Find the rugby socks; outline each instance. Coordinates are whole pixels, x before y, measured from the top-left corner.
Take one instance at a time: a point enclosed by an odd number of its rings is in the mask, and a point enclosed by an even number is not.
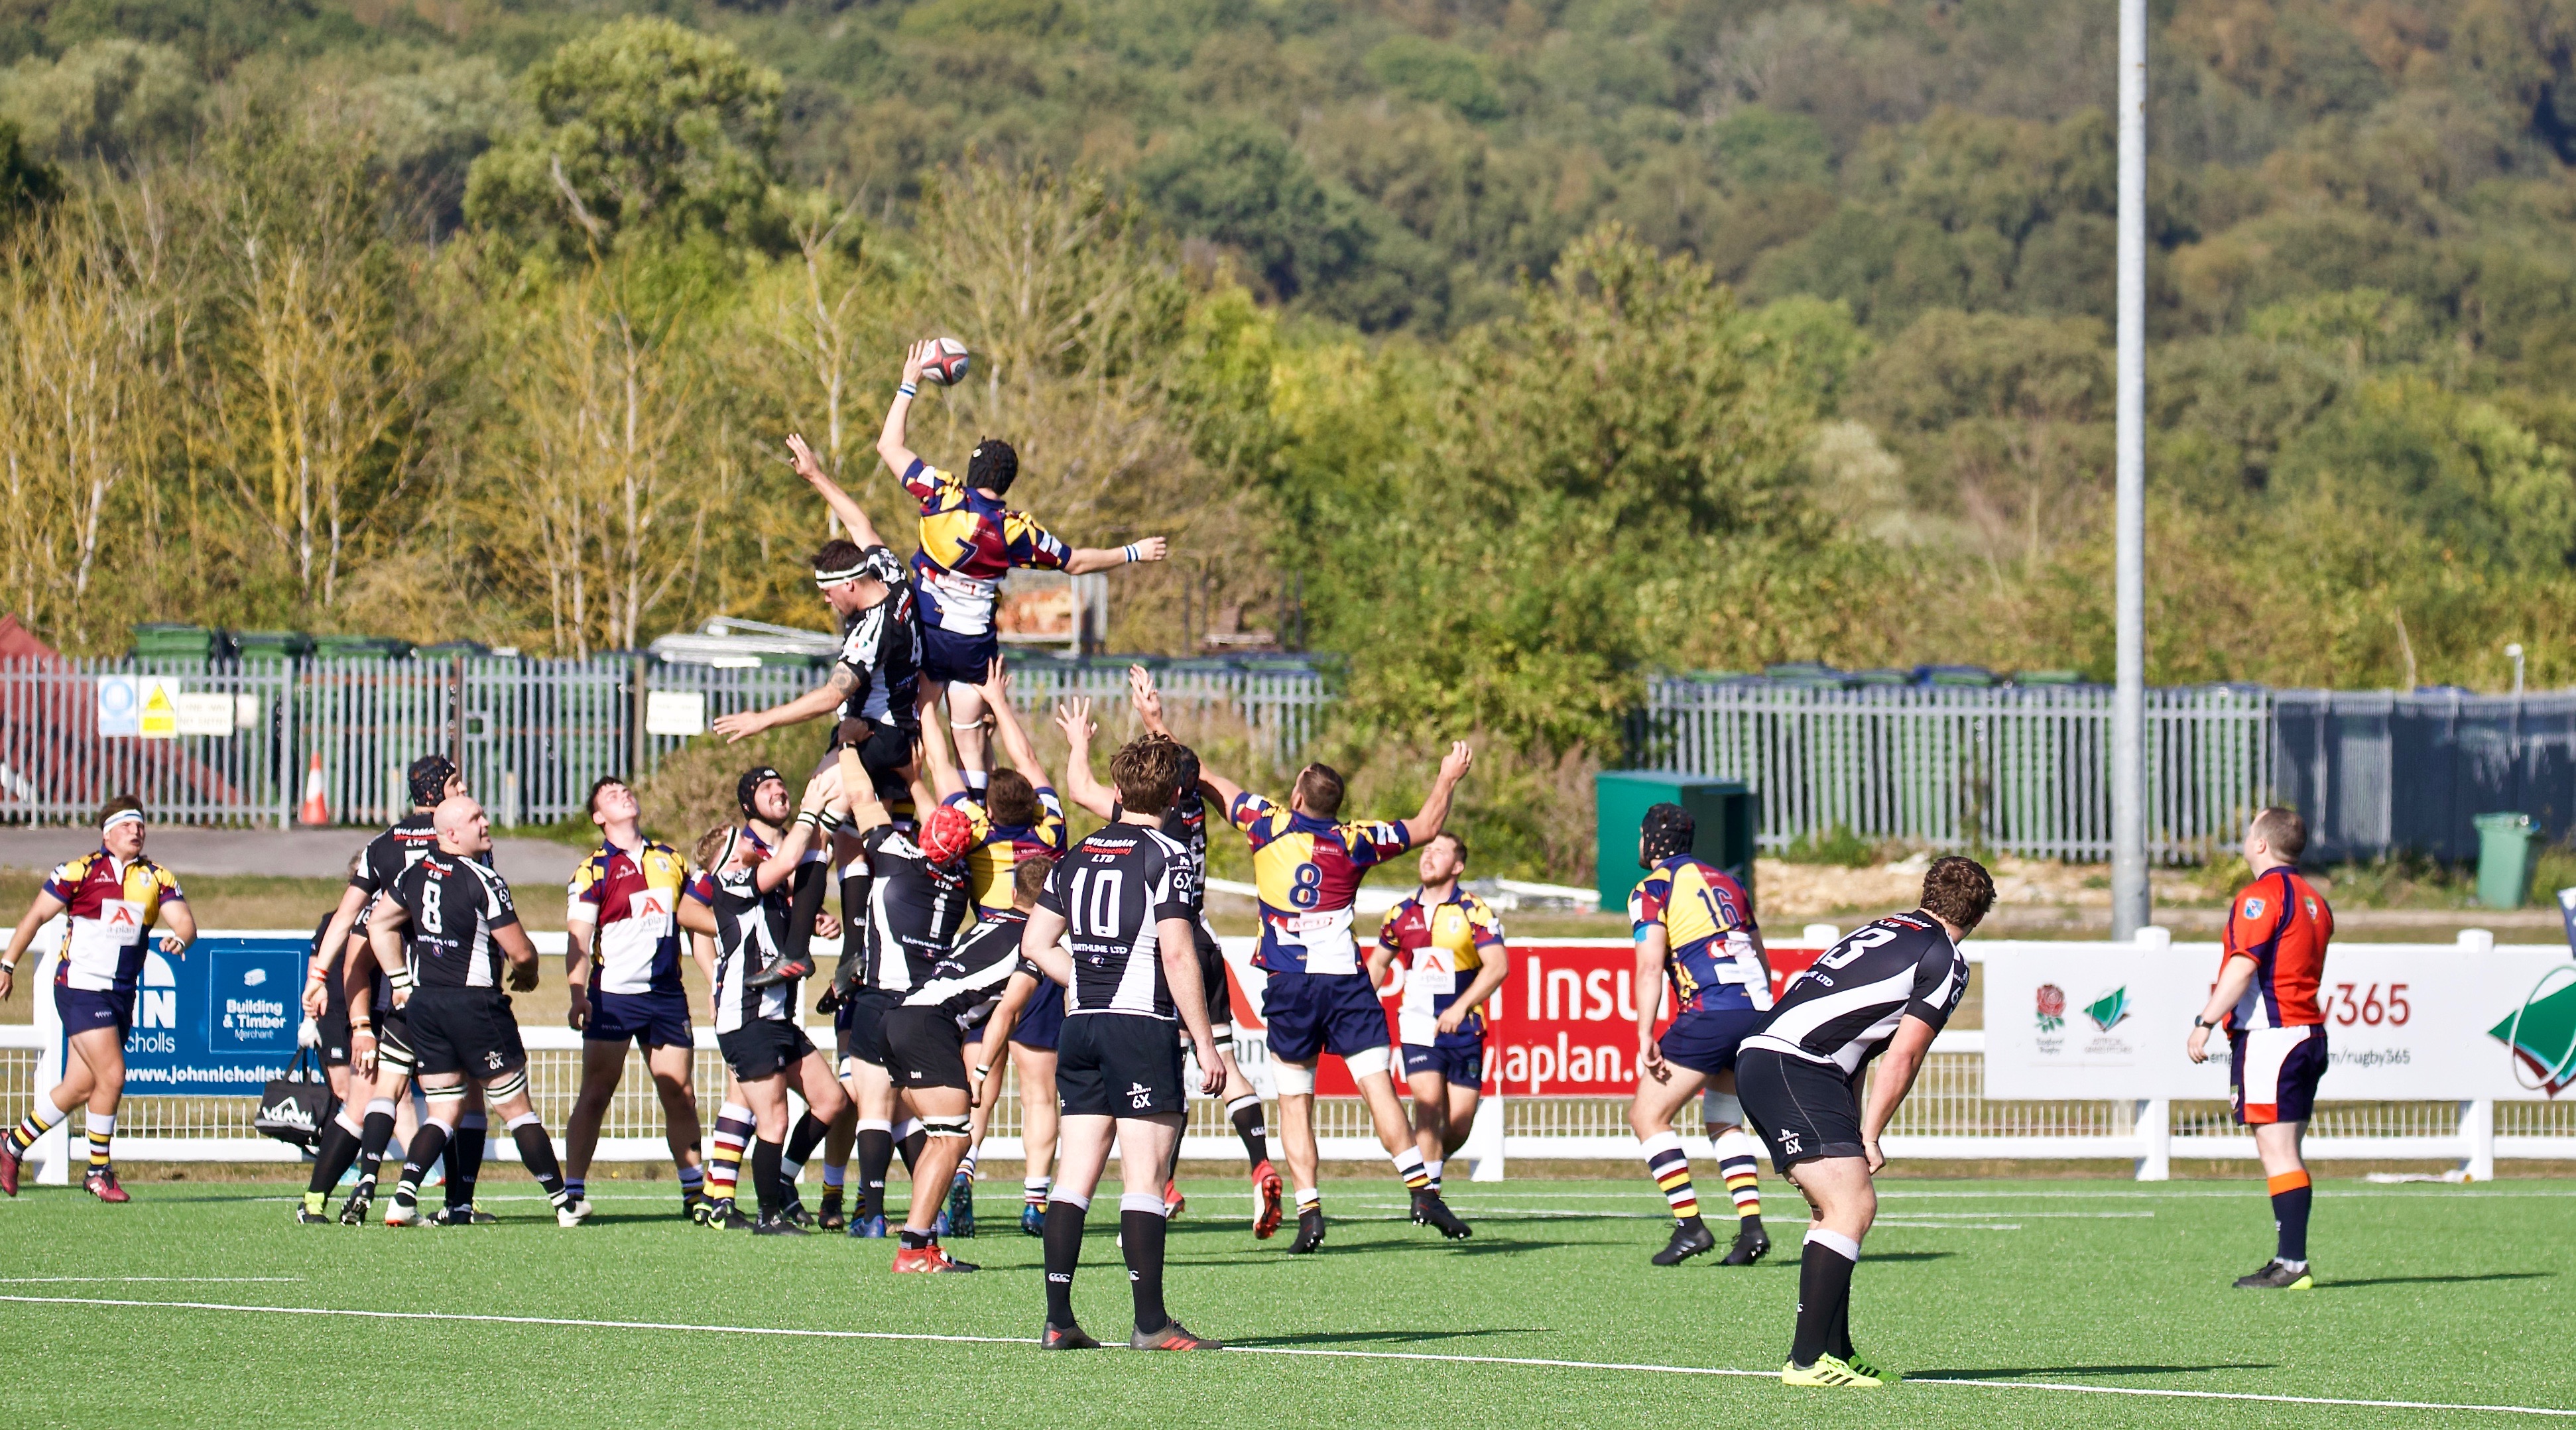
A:
[[[2293,1272],[2307,1267],[2307,1230],[2313,1194],[2310,1173],[2301,1169],[2268,1177],[2268,1187],[2275,1220],[2277,1241],[2276,1259]]]
[[[383,1156],[390,1143],[397,1123],[396,1106],[391,1098],[376,1098],[366,1104],[359,1157],[359,1182],[352,1195],[362,1191],[371,1197],[379,1177]]]
[[[1739,1127],[1733,1127],[1713,1138],[1721,1176],[1741,1221],[1758,1226],[1761,1216],[1761,1201],[1758,1186],[1758,1144],[1750,1133]]]
[[[981,802],[989,790],[990,771],[970,767],[962,771],[969,794]]]
[[[685,1198],[693,1198],[703,1195],[705,1175],[702,1165],[682,1160],[675,1160],[677,1180]]]
[[[963,1180],[971,1183],[975,1178],[976,1166],[980,1143],[975,1143],[970,1145],[962,1157],[954,1175],[954,1180]]]
[[[1227,1111],[1238,1136],[1244,1145],[1249,1164],[1256,1168],[1269,1159],[1264,1105],[1258,1094],[1248,1094],[1227,1103]]]
[[[827,1162],[822,1169],[822,1183],[827,1194],[838,1195],[843,1191],[846,1183],[847,1166],[846,1162],[835,1163]]]
[[[578,1200],[586,1197],[586,1176],[582,1178],[565,1177],[564,1186],[569,1198]]]
[[[1163,1199],[1153,1194],[1126,1194],[1121,1197],[1120,1239],[1133,1294],[1135,1327],[1142,1333],[1161,1331],[1170,1321],[1163,1302],[1163,1277],[1167,1228]]]
[[[1799,1300],[1790,1362],[1801,1367],[1813,1365],[1824,1353],[1847,1357],[1851,1352],[1848,1325],[1848,1307],[1852,1277],[1860,1254],[1860,1242],[1824,1228],[1811,1228],[1806,1234],[1802,1252]]]
[[[1679,1134],[1668,1130],[1645,1140],[1643,1150],[1650,1175],[1667,1199],[1668,1205],[1677,1222],[1688,1223],[1699,1217],[1700,1211],[1687,1160]]]
[[[919,1119],[908,1119],[892,1128],[892,1135],[908,1175],[913,1171],[926,1144],[927,1135]]]
[[[1311,1212],[1319,1214],[1321,1209],[1321,1194],[1319,1188],[1311,1187],[1297,1188],[1294,1194],[1297,1214],[1301,1218]]]
[[[1044,1211],[1049,1207],[1052,1177],[1040,1175],[1024,1178],[1024,1204]]]
[[[28,1115],[8,1134],[11,1150],[22,1157],[33,1144],[54,1126],[64,1120],[65,1113],[53,1104],[42,1094],[37,1094]]]
[[[90,1171],[103,1171],[111,1165],[111,1148],[116,1122],[116,1114],[100,1114],[93,1112],[86,1115],[86,1138]]]
[[[1446,1163],[1442,1160],[1426,1160],[1424,1166],[1427,1179],[1427,1190],[1436,1195],[1441,1193],[1443,1185],[1443,1170]]]
[[[1416,1146],[1407,1146],[1390,1155],[1396,1174],[1409,1191],[1418,1193],[1428,1190],[1429,1178],[1422,1155]]]
[[[429,1167],[438,1160],[447,1147],[449,1130],[434,1120],[423,1119],[406,1153],[394,1199],[396,1207],[407,1209],[416,1207],[419,1187]]]
[[[304,1199],[306,1209],[317,1216],[325,1209],[331,1192],[356,1160],[362,1144],[362,1128],[352,1126],[349,1121],[350,1110],[344,1105],[339,1115],[324,1127],[315,1155],[315,1165]]]
[[[532,1110],[508,1121],[506,1128],[516,1145],[523,1164],[539,1183],[555,1207],[560,1208],[580,1199],[564,1179],[556,1152],[538,1114]]]
[[[1047,1323],[1061,1328],[1076,1325],[1071,1298],[1071,1287],[1080,1256],[1088,1199],[1067,1194],[1053,1198],[1045,1214],[1042,1241],[1047,1304]]]
[[[488,1120],[484,1112],[474,1111],[462,1115],[454,1132],[448,1154],[449,1165],[444,1190],[445,1205],[452,1209],[463,1209],[472,1207],[479,1174],[488,1146]]]
[[[885,1184],[895,1152],[895,1143],[889,1122],[877,1119],[861,1119],[857,1124],[855,1147],[859,1165],[860,1187],[859,1217],[883,1215]]]
[[[758,1206],[764,1220],[773,1217],[783,1209],[785,1185],[781,1176],[784,1148],[781,1142],[760,1138],[751,1147],[751,1161]]]
[[[790,1203],[799,1199],[793,1189],[801,1177],[802,1170],[828,1132],[829,1124],[809,1111],[802,1116],[785,1141],[780,1173]]]
[[[729,1201],[735,1198],[740,1168],[754,1125],[753,1112],[745,1105],[726,1103],[721,1106],[711,1136],[711,1150],[707,1162],[708,1193],[713,1199]]]

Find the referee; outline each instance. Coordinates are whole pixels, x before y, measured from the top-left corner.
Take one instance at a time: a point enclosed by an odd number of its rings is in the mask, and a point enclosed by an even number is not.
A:
[[[1772,1012],[1742,1044],[1736,1062],[1738,1095],[1781,1173],[1797,1185],[1814,1211],[1803,1249],[1795,1338],[1781,1381],[1791,1386],[1872,1387],[1897,1379],[1858,1357],[1849,1330],[1850,1283],[1877,1206],[1872,1176],[1885,1165],[1879,1137],[1912,1086],[1932,1042],[1961,999],[1969,971],[1957,945],[1989,912],[1996,893],[1988,871],[1971,859],[1953,856],[1936,860],[1927,871],[1919,909],[1881,918],[1843,939],[1788,985]],[[1858,1093],[1871,1060],[1889,1054],[1863,1105]]]

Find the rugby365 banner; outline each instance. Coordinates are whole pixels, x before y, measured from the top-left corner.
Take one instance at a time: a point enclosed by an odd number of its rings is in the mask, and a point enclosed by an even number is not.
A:
[[[2499,947],[2482,951],[2446,945],[2336,944],[2329,951],[2318,996],[2330,1058],[2319,1095],[2327,1100],[2542,1099],[2576,1086],[2576,962],[2560,947]],[[2227,1044],[2213,1036],[2211,1061],[2195,1066],[2184,1055],[2191,1022],[2207,998],[2219,968],[2220,948],[2215,943],[2139,949],[2092,944],[1987,944],[1976,981],[1983,992],[1986,1096],[1999,1099],[2226,1098]]]

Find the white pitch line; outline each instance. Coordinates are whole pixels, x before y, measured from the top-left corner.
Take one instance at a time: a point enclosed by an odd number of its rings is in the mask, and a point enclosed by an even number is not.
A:
[[[165,1310],[178,1309],[274,1315],[526,1325],[569,1328],[691,1332],[798,1338],[902,1341],[1032,1346],[1031,1338],[918,1333],[622,1321],[485,1314],[268,1306],[0,1294],[0,1303]],[[2428,1402],[2136,1387],[2107,1387],[2064,1383],[1915,1377],[1901,1384],[2366,1408],[2481,1412],[2576,1418],[2576,1409],[2512,1405]],[[1777,1371],[1586,1361],[1552,1358],[1237,1345],[1227,1349],[1243,1354],[1618,1371],[1675,1375],[1771,1379]]]
[[[305,1279],[300,1277],[209,1277],[147,1276],[33,1276],[29,1277],[0,1277],[0,1284],[85,1283],[181,1283],[204,1284],[281,1283],[299,1283]]]

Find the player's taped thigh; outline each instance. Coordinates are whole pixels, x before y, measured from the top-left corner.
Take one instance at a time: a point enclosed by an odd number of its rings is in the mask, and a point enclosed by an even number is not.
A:
[[[956,1116],[952,1117],[930,1117],[921,1119],[919,1125],[926,1136],[934,1138],[949,1137],[964,1139],[971,1137],[971,1116]]]
[[[486,1085],[486,1105],[497,1105],[529,1091],[530,1082],[527,1069],[523,1066]]]
[[[1388,1046],[1378,1045],[1344,1057],[1343,1061],[1352,1077],[1357,1078],[1373,1075],[1385,1075],[1389,1073],[1392,1059],[1392,1051]]]
[[[1712,1089],[1703,1094],[1703,1114],[1705,1122],[1716,1125],[1744,1126],[1745,1120],[1741,1100],[1736,1094]]]
[[[460,1083],[434,1087],[424,1086],[419,1089],[427,1105],[426,1120],[440,1126],[452,1135],[459,1124],[463,1110],[465,1087]]]
[[[1271,1065],[1273,1083],[1280,1096],[1308,1096],[1313,1094],[1315,1087],[1315,1069],[1311,1066],[1303,1066],[1283,1061],[1274,1061]]]

